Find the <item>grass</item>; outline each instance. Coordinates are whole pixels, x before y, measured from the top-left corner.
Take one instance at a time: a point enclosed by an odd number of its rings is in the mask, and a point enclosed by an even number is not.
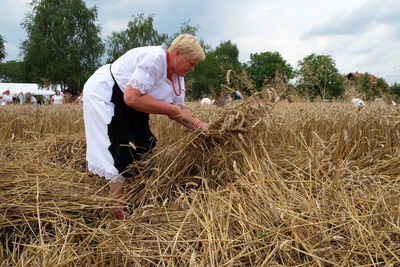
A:
[[[398,108],[387,105],[372,103],[359,110],[346,103],[270,103],[260,98],[251,98],[244,102],[237,102],[225,107],[205,107],[191,102],[189,107],[195,115],[211,123],[209,135],[189,131],[162,116],[151,116],[151,125],[159,143],[148,160],[130,165],[130,171],[134,177],[127,182],[126,193],[120,201],[135,208],[133,219],[127,223],[113,220],[110,211],[116,203],[109,196],[107,182],[86,172],[84,128],[81,105],[43,106],[8,106],[0,108],[0,163],[0,262],[2,266],[281,266],[395,266],[400,264],[400,118]]]

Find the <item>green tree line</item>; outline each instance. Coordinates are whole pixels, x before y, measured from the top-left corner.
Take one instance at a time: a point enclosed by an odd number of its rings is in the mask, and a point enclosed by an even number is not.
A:
[[[87,78],[103,63],[113,61],[130,49],[141,46],[161,45],[168,46],[177,35],[187,33],[197,36],[199,25],[191,25],[190,21],[183,22],[174,34],[159,33],[154,27],[154,15],[137,14],[132,16],[125,29],[113,32],[103,41],[100,36],[101,28],[97,23],[97,7],[88,8],[83,0],[32,0],[30,4],[32,11],[26,15],[21,24],[27,33],[27,38],[20,44],[20,53],[22,60],[2,62],[6,56],[4,44],[7,40],[0,34],[0,82],[31,82],[43,85],[58,84],[74,89],[76,93],[81,91]],[[206,53],[206,59],[198,64],[195,71],[188,74],[186,78],[187,96],[190,100],[205,96],[216,97],[222,92],[233,95],[237,88],[247,95],[263,90],[266,86],[279,78],[287,85],[288,90],[281,92],[281,97],[295,95],[311,101],[317,98],[339,99],[345,97],[346,77],[337,70],[333,57],[326,55],[309,54],[297,63],[297,70],[292,66],[276,51],[267,51],[251,54],[249,62],[243,63],[239,62],[239,51],[236,45],[229,40],[223,41],[215,48],[207,44],[205,40],[199,39]],[[389,96],[398,99],[400,95],[398,85],[388,86],[382,78],[377,81],[368,80],[369,74],[355,81],[351,81],[351,86],[356,88],[356,93],[364,96],[367,100],[376,97]]]

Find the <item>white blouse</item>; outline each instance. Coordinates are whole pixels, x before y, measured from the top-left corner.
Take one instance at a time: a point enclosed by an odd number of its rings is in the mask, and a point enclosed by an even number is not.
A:
[[[4,102],[8,102],[6,103],[10,102],[13,102],[13,97],[10,93],[9,95],[3,94],[3,98],[2,98]]]
[[[63,104],[63,96],[61,95],[53,95],[52,97],[54,105],[55,104]]]
[[[144,94],[148,94],[157,99],[164,102],[174,104],[184,104],[185,91],[184,78],[174,74],[173,78],[176,92],[179,94],[179,89],[178,78],[180,81],[182,92],[178,97],[175,93],[171,82],[167,77],[167,60],[166,51],[160,46],[154,46],[150,47],[139,47],[130,50],[123,55],[114,62],[111,67],[112,73],[123,93],[128,84],[134,88],[138,89]],[[110,73],[110,63],[99,68],[89,79],[84,86],[85,94],[94,96],[106,102],[111,101],[112,90],[114,83]]]
[[[350,101],[354,104],[354,106],[358,107],[362,107],[366,105],[364,101],[359,98],[355,98]]]
[[[38,103],[37,104],[37,100],[32,94],[31,99],[30,101],[32,105],[37,105]]]

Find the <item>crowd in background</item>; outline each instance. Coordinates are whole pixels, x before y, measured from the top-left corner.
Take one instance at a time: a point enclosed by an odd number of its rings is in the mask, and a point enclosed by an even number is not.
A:
[[[234,100],[243,100],[245,99],[245,95],[241,92],[238,90],[233,94],[233,98],[232,99],[232,95],[228,94],[227,95],[222,91],[219,96],[215,99],[213,99],[207,96],[202,96],[201,99],[200,104],[203,105],[220,105],[218,106],[224,105],[230,103]],[[360,109],[361,108],[366,106],[367,105],[366,101],[365,101],[358,97],[351,96],[348,100],[354,106]],[[397,106],[397,104],[394,100],[390,99],[388,99],[384,101],[388,105]],[[286,98],[280,99],[285,102],[290,103],[295,102],[289,97]],[[330,100],[324,99],[323,102],[332,102],[334,101]],[[375,102],[383,101],[382,99],[376,99]]]
[[[9,104],[28,104],[32,105],[43,104],[51,104],[56,105],[70,103],[77,104],[81,104],[83,101],[83,97],[82,93],[76,96],[72,96],[69,92],[65,93],[61,90],[55,90],[55,93],[47,98],[42,95],[33,95],[28,92],[24,94],[22,91],[17,94],[12,94],[9,90],[5,90],[0,96],[0,107]],[[211,105],[224,105],[229,103],[233,100],[231,95],[226,96],[223,91],[215,101],[208,97],[202,97],[200,104]],[[366,106],[366,102],[361,99],[357,97],[350,97],[349,100],[354,106],[358,107],[362,107]],[[234,100],[244,100],[244,95],[238,90],[234,95]],[[397,103],[393,100],[386,103],[396,107]],[[288,102],[293,102],[291,101],[285,101]]]
[[[70,103],[76,104],[80,104],[83,102],[82,93],[77,96],[73,96],[69,93],[65,93],[59,90],[55,90],[54,94],[47,97],[40,95],[33,95],[29,92],[23,93],[22,91],[17,94],[12,94],[9,90],[5,90],[0,96],[0,106],[8,105],[13,104],[27,104],[31,105],[44,104],[51,104],[56,105]]]

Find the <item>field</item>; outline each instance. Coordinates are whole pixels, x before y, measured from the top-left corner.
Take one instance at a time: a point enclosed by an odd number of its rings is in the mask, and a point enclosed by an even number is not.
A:
[[[110,198],[106,181],[86,172],[84,129],[81,106],[71,104],[56,106],[27,106],[19,105],[0,107],[0,262],[1,266],[354,266],[400,266],[400,113],[398,108],[384,104],[372,103],[359,110],[348,103],[271,103],[255,96],[244,102],[237,102],[224,107],[204,107],[190,102],[189,109],[200,118],[211,123],[209,136],[187,130],[165,117],[151,115],[152,129],[158,140],[158,144],[150,159],[130,166],[133,178],[126,182],[126,191],[120,202],[130,206],[134,211],[133,220],[125,222],[115,221],[110,210],[119,203]]]

